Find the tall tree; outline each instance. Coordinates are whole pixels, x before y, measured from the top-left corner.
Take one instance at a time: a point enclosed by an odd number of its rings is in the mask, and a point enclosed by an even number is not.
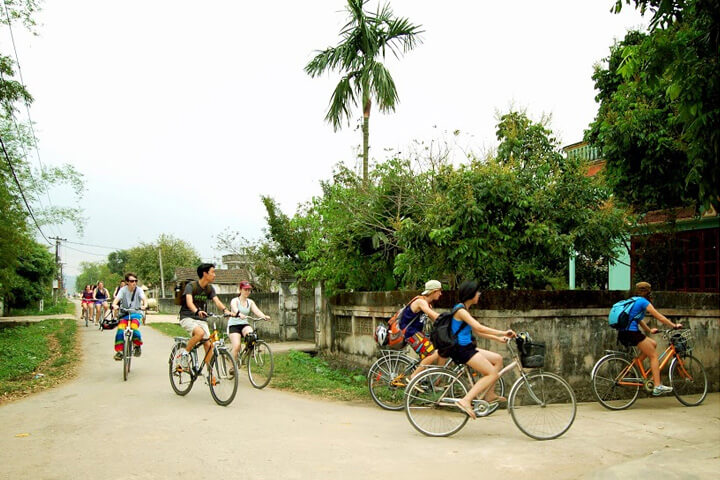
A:
[[[344,118],[349,122],[351,107],[358,107],[358,100],[363,110],[362,132],[363,136],[363,181],[368,181],[369,131],[369,120],[373,99],[382,112],[394,111],[398,98],[397,88],[391,74],[383,64],[388,48],[398,59],[401,54],[413,49],[420,41],[421,26],[412,24],[408,19],[395,17],[389,5],[379,6],[375,14],[363,9],[368,0],[347,0],[346,8],[350,19],[340,32],[342,39],[338,45],[319,52],[305,67],[305,71],[313,78],[329,70],[340,71],[343,75],[332,95],[326,119],[336,131],[341,128]]]
[[[143,284],[152,287],[160,287],[161,283],[159,260],[159,251],[162,251],[163,272],[166,289],[173,277],[177,267],[197,267],[201,261],[197,251],[188,243],[171,235],[161,234],[155,242],[149,243],[142,243],[138,246],[127,250],[128,258],[125,268],[136,273]]]

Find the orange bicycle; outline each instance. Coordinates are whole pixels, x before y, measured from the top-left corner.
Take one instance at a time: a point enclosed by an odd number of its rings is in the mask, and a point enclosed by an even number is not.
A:
[[[620,410],[628,408],[636,401],[641,387],[650,395],[654,387],[650,370],[645,368],[639,357],[637,350],[633,347],[632,354],[620,351],[606,350],[606,354],[595,365],[591,373],[592,390],[599,403],[610,410]],[[701,362],[691,355],[692,349],[692,332],[688,329],[681,330],[663,330],[662,337],[669,340],[668,346],[659,357],[659,368],[661,372],[669,363],[669,383],[677,399],[686,406],[697,406],[705,399],[708,389],[707,375]]]

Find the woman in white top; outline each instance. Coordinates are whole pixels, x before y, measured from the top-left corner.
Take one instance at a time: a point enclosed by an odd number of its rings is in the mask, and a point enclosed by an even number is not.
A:
[[[249,297],[252,291],[252,285],[247,281],[243,281],[239,283],[240,295],[232,300],[230,306],[232,314],[228,321],[228,333],[232,346],[232,354],[234,358],[237,358],[241,345],[241,339],[254,331],[247,318],[251,313],[255,316],[266,320],[270,320],[269,316],[265,315]]]

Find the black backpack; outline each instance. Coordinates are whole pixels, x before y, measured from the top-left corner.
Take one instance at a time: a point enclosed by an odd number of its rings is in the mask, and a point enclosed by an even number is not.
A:
[[[459,310],[466,307],[461,306],[453,308],[451,312],[445,312],[439,315],[435,321],[430,336],[433,345],[441,354],[445,353],[457,343],[458,336],[463,329],[470,326],[465,322],[454,334],[452,331],[452,320],[455,313]]]

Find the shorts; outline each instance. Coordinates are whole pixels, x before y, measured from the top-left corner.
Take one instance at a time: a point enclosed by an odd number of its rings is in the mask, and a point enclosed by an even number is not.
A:
[[[90,299],[82,299],[82,304],[93,304],[94,302],[94,300]]]
[[[228,333],[235,333],[243,335],[242,334],[242,330],[247,327],[251,327],[251,325],[247,324],[242,324],[238,325],[232,325],[228,327]]]
[[[206,321],[201,320],[194,318],[189,317],[185,317],[180,320],[180,324],[191,336],[194,329],[198,326],[202,328],[204,332],[203,336],[203,340],[206,340],[210,338],[210,333],[208,325]]]
[[[409,344],[414,351],[418,354],[421,359],[425,358],[433,353],[435,349],[431,341],[421,332],[418,332],[413,335],[409,337],[406,337],[405,341]]]
[[[644,334],[638,331],[631,331],[623,330],[618,332],[618,342],[627,347],[632,347],[636,346],[646,338]]]
[[[450,349],[446,351],[440,352],[441,357],[449,357],[457,364],[465,364],[478,352],[474,343],[472,343],[463,346],[459,345],[455,345]]]
[[[108,301],[105,299],[101,299],[97,300],[94,300],[94,303],[97,305],[102,305],[106,303]]]

